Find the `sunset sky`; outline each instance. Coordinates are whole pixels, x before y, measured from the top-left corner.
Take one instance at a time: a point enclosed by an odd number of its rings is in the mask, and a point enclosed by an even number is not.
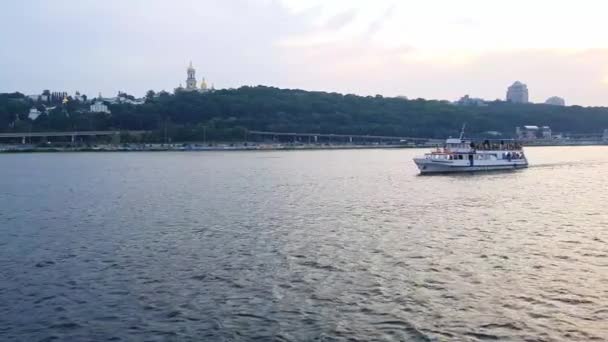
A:
[[[469,0],[390,1],[340,0],[129,0],[22,0],[3,3],[0,15],[0,92],[19,91],[29,94],[38,93],[45,89],[112,95],[121,90],[141,96],[149,89],[171,90],[185,81],[185,69],[191,59],[196,68],[198,78],[204,77],[218,88],[263,84],[272,86],[359,94],[454,100],[465,94],[488,99],[504,98],[507,86],[517,80],[527,83],[532,102],[542,102],[550,96],[563,96],[568,104],[591,105],[608,105],[608,2],[597,0],[526,0],[495,1]]]

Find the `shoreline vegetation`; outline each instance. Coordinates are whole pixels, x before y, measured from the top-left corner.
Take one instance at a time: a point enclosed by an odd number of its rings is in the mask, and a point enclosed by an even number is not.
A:
[[[81,152],[172,152],[239,151],[295,151],[318,150],[341,150],[364,149],[391,149],[436,148],[439,144],[432,143],[410,144],[382,144],[378,143],[366,144],[289,144],[277,143],[271,144],[233,143],[211,144],[173,143],[169,144],[134,144],[83,146],[45,146],[21,145],[0,145],[0,153],[8,154],[21,153],[48,153]],[[525,143],[523,147],[576,146],[608,146],[608,142],[596,141],[537,141]]]
[[[232,144],[199,145],[189,144],[155,144],[137,145],[133,144],[117,145],[83,146],[52,146],[48,147],[32,146],[0,146],[0,153],[34,153],[41,152],[45,153],[66,152],[183,152],[228,151],[272,151],[321,150],[371,149],[421,148],[423,146],[414,146],[390,144],[369,144],[365,145],[353,144]]]
[[[168,142],[224,141],[238,143],[247,140],[248,132],[256,131],[301,133],[312,132],[320,134],[385,136],[439,139],[459,135],[462,124],[467,123],[467,136],[472,138],[507,139],[515,137],[515,128],[527,125],[550,126],[554,133],[560,133],[564,138],[600,135],[608,126],[608,107],[557,106],[544,104],[519,104],[496,100],[488,102],[482,106],[456,105],[448,101],[413,99],[399,97],[367,96],[256,86],[217,90],[209,93],[188,92],[167,93],[150,91],[139,105],[127,103],[111,103],[101,99],[110,111],[99,113],[91,112],[91,101],[68,97],[46,101],[35,101],[20,93],[0,94],[0,133],[29,132],[102,131],[144,131],[148,133],[120,142],[144,144]],[[108,141],[90,139],[82,142],[91,145],[104,144]],[[28,115],[35,108],[40,114],[35,117]],[[2,140],[2,143],[17,143],[17,141]],[[135,98],[131,95],[120,94],[126,98]]]

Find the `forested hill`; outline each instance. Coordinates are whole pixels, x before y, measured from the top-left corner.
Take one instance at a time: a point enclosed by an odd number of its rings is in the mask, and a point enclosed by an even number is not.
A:
[[[556,132],[581,133],[598,133],[608,126],[608,107],[563,107],[540,104],[514,104],[496,101],[482,107],[474,106],[458,106],[442,101],[347,95],[257,86],[217,91],[209,93],[148,94],[145,105],[110,105],[111,115],[99,113],[95,114],[87,113],[88,106],[73,101],[66,105],[61,105],[32,121],[27,118],[27,112],[34,104],[20,94],[0,94],[0,131],[84,130],[104,130],[109,129],[132,130],[158,130],[170,126],[175,133],[189,131],[192,139],[196,139],[197,132],[204,127],[207,133],[221,138],[240,137],[243,130],[258,130],[282,132],[309,132],[347,134],[361,134],[442,138],[457,135],[462,124],[467,123],[469,135],[480,135],[488,131],[497,131],[506,136],[512,136],[517,125],[548,125]]]

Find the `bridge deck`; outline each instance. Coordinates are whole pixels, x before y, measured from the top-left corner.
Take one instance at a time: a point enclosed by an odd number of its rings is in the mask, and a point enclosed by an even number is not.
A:
[[[71,132],[30,132],[8,133],[0,133],[0,138],[7,138],[40,137],[62,137],[85,136],[107,136],[119,134],[123,132],[123,131],[73,131]],[[147,131],[124,131],[126,133],[133,134],[141,134]]]
[[[348,134],[332,134],[310,133],[288,133],[278,132],[256,131],[250,131],[247,133],[251,135],[268,136],[280,136],[303,137],[314,137],[339,138],[343,138],[347,139],[349,138],[366,139],[389,140],[398,140],[419,141],[423,141],[436,140],[438,139],[419,138],[409,137],[387,136],[366,135]]]

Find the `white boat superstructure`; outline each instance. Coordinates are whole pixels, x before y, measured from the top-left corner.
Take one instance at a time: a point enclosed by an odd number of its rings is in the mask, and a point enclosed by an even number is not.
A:
[[[443,148],[439,148],[435,151],[428,153],[421,157],[414,158],[414,161],[422,174],[437,173],[482,171],[499,170],[508,170],[526,168],[528,164],[522,145],[515,141],[492,141],[486,140],[481,143],[477,143],[461,138],[448,138]]]

